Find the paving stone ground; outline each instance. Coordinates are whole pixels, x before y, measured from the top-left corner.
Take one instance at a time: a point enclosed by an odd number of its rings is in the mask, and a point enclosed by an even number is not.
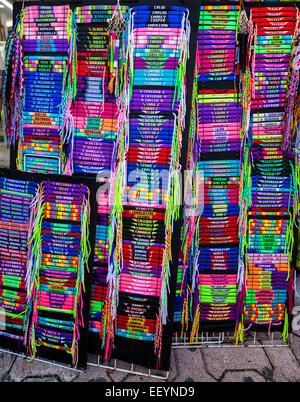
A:
[[[76,371],[39,361],[30,361],[23,357],[0,352],[0,382],[7,382],[114,382],[118,383],[125,382],[151,382],[155,383],[198,382],[300,382],[300,338],[297,334],[293,336],[289,346],[247,347],[224,346],[216,347],[173,349],[171,356],[171,366],[168,379],[158,379],[147,376],[144,369],[144,374],[135,375],[114,370],[91,366],[84,371]],[[143,372],[142,368],[133,367],[135,370]],[[261,345],[265,342],[257,342]]]
[[[84,372],[70,370],[38,361],[28,361],[23,357],[16,356],[6,353],[0,352],[0,382],[152,382],[156,383],[163,382],[300,382],[300,330],[292,336],[291,347],[247,347],[243,348],[227,347],[201,348],[197,349],[189,348],[172,350],[170,372],[167,380],[148,377],[147,375],[134,375],[123,372],[91,366]],[[9,167],[9,156],[3,143],[0,143],[0,168]],[[260,343],[268,343],[266,340]],[[142,367],[138,370],[143,372]]]

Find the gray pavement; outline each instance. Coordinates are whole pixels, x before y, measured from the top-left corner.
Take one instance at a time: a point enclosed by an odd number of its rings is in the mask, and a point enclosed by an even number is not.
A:
[[[171,382],[291,382],[300,382],[300,335],[293,334],[290,346],[274,346],[262,347],[263,341],[258,341],[259,346],[255,347],[251,346],[239,347],[226,345],[218,347],[211,347],[172,349],[171,366],[168,379],[151,378],[146,375],[135,375],[114,370],[91,366],[88,366],[87,370],[80,372],[39,361],[30,361],[23,357],[0,352],[0,382],[7,382],[129,382],[152,382],[156,383]]]
[[[264,347],[241,347],[229,346],[213,347],[172,349],[170,373],[167,380],[148,377],[147,375],[135,375],[115,370],[89,366],[85,372],[79,372],[38,361],[29,361],[22,357],[13,355],[0,351],[0,382],[153,382],[157,383],[162,382],[300,382],[300,333],[293,335],[289,346],[285,347],[280,346]],[[9,155],[3,143],[0,143],[0,167],[9,167]],[[260,344],[269,343],[267,339],[259,341]],[[138,371],[144,372],[141,367]]]
[[[0,142],[0,168],[9,168],[9,152],[3,142]],[[1,129],[0,132],[1,134]]]

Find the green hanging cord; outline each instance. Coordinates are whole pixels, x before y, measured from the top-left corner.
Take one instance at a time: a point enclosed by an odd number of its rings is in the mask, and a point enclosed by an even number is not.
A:
[[[287,229],[287,233],[285,238],[284,253],[288,255],[289,257],[290,241],[291,241],[290,236],[290,222]]]
[[[235,333],[236,345],[239,343],[243,344],[244,339],[243,335],[244,331],[244,313],[243,311],[241,318],[241,320],[237,326]]]
[[[250,238],[251,240],[250,231],[250,221],[247,222],[248,227],[247,234],[248,239],[246,241],[247,245],[246,243],[247,249],[250,249]]]
[[[10,316],[8,317],[11,317],[13,319],[20,318],[18,317],[22,317],[26,318],[25,317],[26,310],[24,310],[24,311],[16,315],[16,314],[11,313],[7,313],[5,314]]]
[[[287,341],[289,334],[289,321],[288,317],[287,308],[285,309],[284,320],[284,326],[283,331],[281,337],[285,343]]]
[[[180,62],[179,69],[179,79],[177,83],[178,87],[177,88],[177,99],[178,103],[180,101],[181,93],[181,87],[183,82],[184,72],[184,67],[182,59]]]
[[[294,228],[293,222],[291,219],[290,228],[290,245],[289,249],[290,261],[292,261],[292,257],[294,244],[295,239],[294,238],[294,232],[293,234]]]
[[[30,329],[30,344],[32,353],[32,357],[31,361],[34,360],[37,352],[35,337],[35,330],[33,322]]]
[[[179,101],[178,100],[178,97],[180,94],[179,88],[181,80],[182,72],[182,54],[178,64],[176,71],[176,79],[174,95],[172,105],[172,109],[174,109],[175,100]]]
[[[70,9],[68,12],[67,21],[66,29],[67,37],[68,42],[70,42],[72,35],[72,22],[73,14]]]
[[[44,204],[40,207],[39,212],[39,214],[38,214],[36,227],[31,238],[28,242],[28,246],[29,245],[33,244],[32,248],[33,252],[34,257],[35,256],[37,255],[37,251],[41,242],[41,233],[42,221],[44,210]]]
[[[89,242],[89,232],[88,228],[89,222],[89,201],[87,201],[82,205],[81,220],[84,222],[81,222],[81,242],[80,240],[81,248],[79,264],[79,272],[78,279],[79,277],[78,288],[76,285],[76,289],[79,290],[80,283],[81,284],[83,292],[85,292],[85,268],[89,269],[88,265],[88,261],[91,249]],[[77,297],[78,300],[78,294]]]
[[[173,216],[176,221],[179,219],[180,211],[180,197],[181,193],[180,178],[180,171],[176,171],[174,179],[173,201],[174,205],[173,206]]]
[[[75,364],[76,348],[76,341],[75,330],[74,328],[73,339],[71,349],[70,351],[66,350],[67,353],[71,354],[72,358],[72,362],[73,364],[75,370],[77,366],[77,360]]]
[[[20,38],[23,39],[24,22],[23,22],[25,17],[26,11],[25,13],[25,9],[24,7],[20,14],[19,29],[20,34]]]
[[[293,197],[293,207],[294,205],[293,214],[293,221],[298,228],[298,223],[297,219],[298,213],[298,207],[299,191],[298,189],[296,177],[296,172],[293,164],[290,160],[291,172],[292,170],[291,177],[291,181],[293,184],[293,196],[292,194],[292,189],[290,186],[289,203],[289,207],[290,209],[291,198]]]
[[[187,294],[189,305],[190,320],[192,321],[193,319],[193,299],[194,295],[193,295],[189,286],[188,286],[187,290]]]
[[[108,232],[109,238],[109,254],[110,256],[112,252],[113,240],[112,234],[113,232],[113,223],[112,219],[110,219],[109,228],[109,234]]]
[[[239,7],[239,10],[236,23],[236,29],[235,40],[237,43],[238,37],[239,26],[239,22],[241,11],[241,7]]]
[[[75,299],[74,306],[75,306],[72,312],[73,319],[75,320],[77,315],[78,315],[78,311],[77,310],[78,306],[79,294],[80,287],[81,281],[80,283],[81,269],[81,258],[79,261],[79,271],[77,275],[76,282],[75,290],[76,288]]]
[[[123,211],[122,199],[123,199],[122,189],[123,173],[121,169],[119,169],[117,173],[116,187],[115,191],[116,197],[116,205],[114,206],[115,210],[118,215],[122,213]]]
[[[106,329],[105,331],[106,325],[106,320],[107,322],[106,318],[107,316],[108,315],[104,314],[104,318],[103,327],[104,331],[103,329],[101,348],[102,349],[103,349],[105,345],[106,335]],[[102,313],[103,315],[103,312]]]
[[[133,71],[133,67],[134,66],[130,65],[129,72],[129,83],[128,87],[129,95],[129,102],[130,102],[132,98],[133,86],[134,75]]]
[[[247,198],[248,202],[248,206],[249,208],[252,204],[252,194],[251,187],[252,189],[251,173],[252,169],[251,164],[250,162],[248,165],[248,175],[247,180],[248,186],[247,184],[248,192]]]
[[[73,82],[71,84],[73,88],[73,100],[75,100],[77,93],[77,67],[78,63],[77,54],[77,47],[76,43],[77,37],[77,26],[75,17],[75,13],[73,13],[71,21],[71,27],[72,25],[71,32],[71,38],[72,44],[71,49],[72,47],[72,61],[71,59],[72,67],[71,65],[72,71],[72,80]]]

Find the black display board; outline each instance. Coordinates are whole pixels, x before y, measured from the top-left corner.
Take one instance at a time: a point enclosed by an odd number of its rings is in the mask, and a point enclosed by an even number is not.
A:
[[[172,1],[168,0],[158,0],[154,2],[145,0],[131,1],[120,1],[120,5],[126,5],[129,7],[143,5],[176,5],[185,7],[189,9],[189,17],[191,25],[190,50],[190,55],[187,65],[187,71],[186,126],[183,136],[181,159],[181,163],[183,167],[186,165],[186,159],[188,143],[189,124],[191,108],[193,79],[194,75],[196,50],[197,42],[197,32],[201,1],[177,0]],[[180,243],[181,218],[174,225],[172,240],[172,262],[170,268],[171,273],[170,280],[170,292],[168,300],[168,321],[166,326],[164,327],[162,345],[162,353],[160,370],[169,370],[173,328],[173,324],[175,293]],[[154,352],[154,344],[149,342],[126,339],[120,337],[116,337],[115,344],[115,349],[112,354],[112,357],[127,361],[131,363],[139,364],[149,368],[156,368],[156,358]],[[98,5],[115,5],[116,1],[112,0],[68,1],[61,2],[57,0],[47,1],[42,3],[38,1],[29,1],[24,3],[24,7],[36,5],[57,5],[68,4],[72,10],[79,6]],[[101,346],[101,341],[98,335],[91,333],[89,336],[88,351],[102,355]],[[15,23],[22,9],[22,2],[14,2],[13,17]],[[11,150],[11,169],[16,169],[16,150]],[[88,182],[87,178],[77,176],[77,180],[82,180],[82,184]],[[180,215],[182,215],[182,207]]]
[[[183,136],[181,159],[181,166],[185,169],[187,158],[189,128],[190,124],[193,84],[195,68],[195,62],[199,21],[200,6],[207,5],[238,5],[239,1],[178,0],[158,0],[154,1],[146,0],[129,0],[125,1],[120,1],[120,5],[126,5],[130,7],[142,5],[178,5],[188,8],[191,26],[190,49],[190,55],[187,66],[186,126]],[[180,218],[174,225],[172,241],[172,256],[170,284],[170,292],[168,302],[168,322],[164,329],[162,347],[162,356],[160,369],[165,370],[169,370],[173,327],[174,307],[179,253],[181,245],[180,236],[182,223]],[[148,368],[156,368],[156,359],[152,343],[116,337],[115,342],[115,349],[112,354],[112,357],[133,363],[142,365]],[[65,176],[48,176],[30,174],[19,172],[12,172],[13,177],[23,178],[30,181],[32,177],[39,177],[37,180],[41,181],[50,178],[53,180],[79,183],[87,185],[92,189],[91,193],[96,194],[97,188],[97,184],[94,179],[89,179],[85,177],[74,176],[70,178]],[[68,4],[73,10],[77,7],[91,5],[116,5],[116,0],[62,1],[54,0],[52,1],[31,1],[23,3],[25,7],[35,5],[57,5]],[[83,335],[82,341],[90,352],[102,355],[101,346],[101,341],[98,335],[92,333],[88,335]],[[244,5],[248,15],[251,7],[268,6],[299,6],[299,2],[274,2],[270,1],[262,2],[246,2]],[[13,12],[14,24],[22,8],[22,2],[15,2]],[[94,212],[94,218],[90,222],[96,222],[96,214],[97,206],[96,196],[91,198],[92,209]],[[16,152],[12,149],[10,163],[11,169],[15,169],[16,165]],[[242,71],[245,64],[245,54],[241,51],[240,58],[240,64]],[[95,235],[95,225],[91,226],[91,245]],[[230,329],[225,322],[223,327],[221,324],[217,330],[224,331]],[[213,323],[201,329],[216,331]],[[240,43],[246,44],[247,37],[240,36]],[[85,317],[88,317],[88,309],[86,306],[85,313]],[[180,214],[182,218],[183,207],[181,207]],[[93,262],[91,255],[90,260],[91,267]],[[182,183],[182,195],[183,193],[184,183]],[[224,90],[227,84],[224,81]]]
[[[92,180],[56,175],[43,175],[39,174],[22,172],[14,170],[0,169],[0,177],[4,178],[28,181],[31,181],[39,184],[44,181],[51,181],[59,183],[66,183],[84,185],[88,187],[90,192],[90,215],[89,236],[89,240],[91,248],[91,252],[89,256],[88,267],[85,272],[85,293],[83,293],[83,317],[85,325],[84,328],[80,326],[80,335],[78,361],[78,368],[85,368],[87,363],[88,343],[88,323],[90,304],[91,273],[94,256],[94,252],[97,205],[96,199],[96,195],[99,185]],[[54,349],[39,348],[37,356],[51,360],[71,365],[71,358],[64,352],[57,351]],[[11,351],[21,353],[26,353],[25,347],[16,341],[0,335],[0,346]]]

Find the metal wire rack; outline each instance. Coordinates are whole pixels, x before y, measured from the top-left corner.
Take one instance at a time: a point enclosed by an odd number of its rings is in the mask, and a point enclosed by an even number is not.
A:
[[[173,334],[172,348],[176,349],[183,348],[217,347],[234,347],[238,348],[253,347],[260,347],[264,348],[269,347],[289,347],[292,339],[292,334],[290,334],[286,343],[281,338],[281,333],[277,332],[272,332],[269,334],[261,332],[251,331],[244,336],[244,342],[236,344],[234,337],[233,332],[200,332],[196,342],[190,343],[188,335],[185,332],[182,336],[177,333]]]

